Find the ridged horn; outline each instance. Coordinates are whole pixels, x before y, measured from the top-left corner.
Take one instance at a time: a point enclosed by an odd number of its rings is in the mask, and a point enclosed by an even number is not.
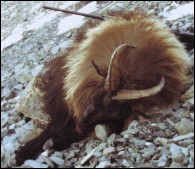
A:
[[[112,93],[118,89],[120,82],[120,76],[121,78],[119,66],[120,58],[124,52],[130,48],[135,48],[135,46],[128,44],[121,44],[123,45],[119,45],[115,50],[112,55],[108,70],[107,76],[105,81],[105,85],[104,87],[107,92],[107,93],[111,95]]]
[[[165,84],[165,79],[162,75],[160,83],[157,85],[153,87],[148,89],[138,90],[134,90],[122,89],[117,92],[116,96],[114,96],[110,99],[115,100],[124,100],[137,99],[146,97],[155,95],[159,93],[163,88]]]

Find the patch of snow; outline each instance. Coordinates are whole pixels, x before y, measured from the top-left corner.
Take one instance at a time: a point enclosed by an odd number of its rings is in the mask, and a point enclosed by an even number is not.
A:
[[[57,15],[57,13],[51,13],[49,14],[44,16],[39,19],[36,18],[36,19],[32,24],[27,27],[28,30],[37,29],[41,27],[46,23],[50,21],[56,17]]]
[[[85,17],[84,16],[72,15],[67,17],[63,19],[62,19],[58,26],[58,30],[59,30],[57,34],[58,35],[62,34],[71,29],[80,27],[84,22],[83,18],[84,19]],[[77,11],[79,12],[90,13],[96,10],[97,8],[97,4],[94,0],[94,2],[92,2],[88,4],[79,10]]]
[[[32,23],[33,24],[27,25],[27,30],[37,29],[41,27],[46,23],[51,21],[52,20],[56,17],[58,17],[56,16],[62,12],[51,11],[49,14],[45,15],[45,13],[41,13],[35,17]],[[59,8],[66,8],[79,2],[80,1],[68,1],[70,2],[66,2]]]
[[[12,44],[17,42],[21,40],[23,38],[22,34],[23,34],[25,30],[21,25],[17,25],[17,27],[12,31],[11,35],[6,38],[1,43],[1,51],[5,48]]]
[[[34,18],[30,24],[26,25],[18,25],[11,33],[11,35],[4,39],[1,43],[1,52],[2,50],[10,45],[19,41],[23,38],[23,34],[26,30],[27,31],[35,29],[38,29],[48,22],[49,22],[55,18],[58,17],[56,16],[62,12],[51,11],[49,14],[44,14],[46,13],[42,12]],[[63,20],[60,23],[58,28],[59,30],[58,35],[63,33],[72,28],[77,28],[81,26],[84,23],[83,18],[85,17],[81,16],[72,15],[68,17],[67,17]],[[91,13],[91,12],[95,11],[97,6],[95,1],[88,4],[79,10],[79,12]],[[70,2],[66,2],[59,8],[63,8],[64,9],[79,2],[80,1],[68,1]],[[35,10],[41,6],[39,5],[33,7],[31,11]]]
[[[190,2],[192,3],[185,4],[178,7],[178,8],[171,11],[170,12],[170,16],[165,20],[175,20],[189,14],[194,14],[194,2]]]

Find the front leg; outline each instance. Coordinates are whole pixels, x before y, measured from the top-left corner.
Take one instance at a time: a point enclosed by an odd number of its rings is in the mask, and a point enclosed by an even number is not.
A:
[[[16,157],[15,156],[16,161],[16,165],[22,165],[24,162],[25,161],[29,159],[33,159],[37,157],[38,155],[42,150],[43,145],[50,137],[50,129],[48,128],[46,129],[37,137],[27,143],[22,147],[18,150],[15,151]]]
[[[86,137],[89,133],[82,134],[77,132],[76,129],[75,125],[74,127],[67,128],[62,131],[58,137],[52,137],[51,140],[52,144],[52,148],[55,150],[60,151],[66,148],[72,144],[73,143],[80,141],[85,138],[86,138]]]

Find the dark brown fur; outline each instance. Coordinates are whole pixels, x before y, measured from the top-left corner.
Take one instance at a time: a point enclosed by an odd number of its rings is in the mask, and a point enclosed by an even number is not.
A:
[[[107,124],[113,132],[120,132],[124,125],[133,112],[144,112],[154,106],[165,107],[170,106],[175,103],[179,99],[185,80],[185,73],[186,63],[182,56],[185,58],[186,54],[182,46],[166,27],[159,27],[151,21],[147,15],[139,12],[132,12],[122,13],[109,14],[119,17],[114,20],[108,20],[103,23],[99,21],[90,21],[80,29],[73,46],[68,51],[65,56],[56,58],[47,64],[44,72],[40,77],[41,81],[37,84],[44,94],[43,99],[45,107],[44,112],[51,116],[51,121],[45,131],[39,136],[22,147],[16,154],[17,164],[21,164],[27,159],[35,157],[42,149],[43,145],[48,139],[52,138],[55,150],[60,150],[68,146],[72,143],[80,140],[87,136],[93,129],[95,125],[100,123]],[[127,52],[122,58],[120,63],[121,81],[119,88],[138,89],[142,89],[149,88],[159,83],[161,76],[164,76],[166,81],[164,89],[157,95],[130,101],[113,101],[108,104],[104,103],[106,92],[104,89],[105,78],[106,78],[111,55],[115,48],[122,43],[134,43],[138,47],[132,52]],[[131,23],[132,30],[128,30],[128,23]],[[128,37],[131,39],[129,42]]]

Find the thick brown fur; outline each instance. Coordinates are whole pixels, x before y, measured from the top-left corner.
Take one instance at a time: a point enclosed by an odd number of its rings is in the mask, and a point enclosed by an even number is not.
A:
[[[37,84],[44,94],[42,98],[45,106],[44,112],[51,116],[51,121],[46,130],[38,137],[28,143],[16,153],[16,159],[18,164],[22,164],[24,160],[34,157],[41,149],[46,140],[51,138],[54,144],[54,148],[59,150],[64,148],[74,142],[86,137],[87,133],[92,131],[94,126],[99,123],[106,123],[110,127],[112,131],[120,131],[131,114],[138,111],[143,113],[154,106],[163,107],[167,107],[172,105],[179,100],[185,81],[185,71],[187,64],[187,55],[182,45],[167,27],[158,22],[144,13],[138,12],[117,12],[108,14],[116,17],[102,22],[91,20],[81,28],[75,40],[73,45],[64,56],[56,58],[47,64],[44,73],[40,77],[41,81]],[[102,102],[105,95],[104,85],[107,74],[111,56],[115,49],[123,43],[128,44],[136,45],[136,49],[127,52],[122,56],[120,64],[121,78],[121,82],[119,88],[136,89],[143,89],[152,87],[159,83],[161,76],[165,76],[165,85],[162,91],[156,95],[136,100],[128,101],[114,101],[107,105]]]
[[[82,42],[75,42],[75,46],[77,46],[68,57],[66,66],[68,73],[64,82],[65,90],[67,93],[66,100],[71,109],[74,110],[74,117],[79,118],[85,110],[90,101],[94,96],[97,90],[103,86],[106,77],[111,56],[114,50],[121,44],[129,44],[136,45],[137,48],[123,56],[121,63],[122,81],[120,88],[137,89],[142,89],[151,87],[158,84],[162,75],[164,76],[166,81],[164,89],[157,95],[142,99],[136,100],[135,105],[141,105],[143,104],[150,107],[155,105],[163,107],[169,106],[179,99],[185,80],[185,72],[187,55],[182,45],[170,31],[166,26],[152,19],[148,18],[147,14],[138,12],[129,12],[125,13],[121,12],[121,13],[108,14],[118,17],[100,23],[94,28],[88,30],[84,27],[85,32],[78,36],[82,38]],[[93,66],[92,61],[94,61],[100,73],[100,76],[97,72],[96,68]]]

